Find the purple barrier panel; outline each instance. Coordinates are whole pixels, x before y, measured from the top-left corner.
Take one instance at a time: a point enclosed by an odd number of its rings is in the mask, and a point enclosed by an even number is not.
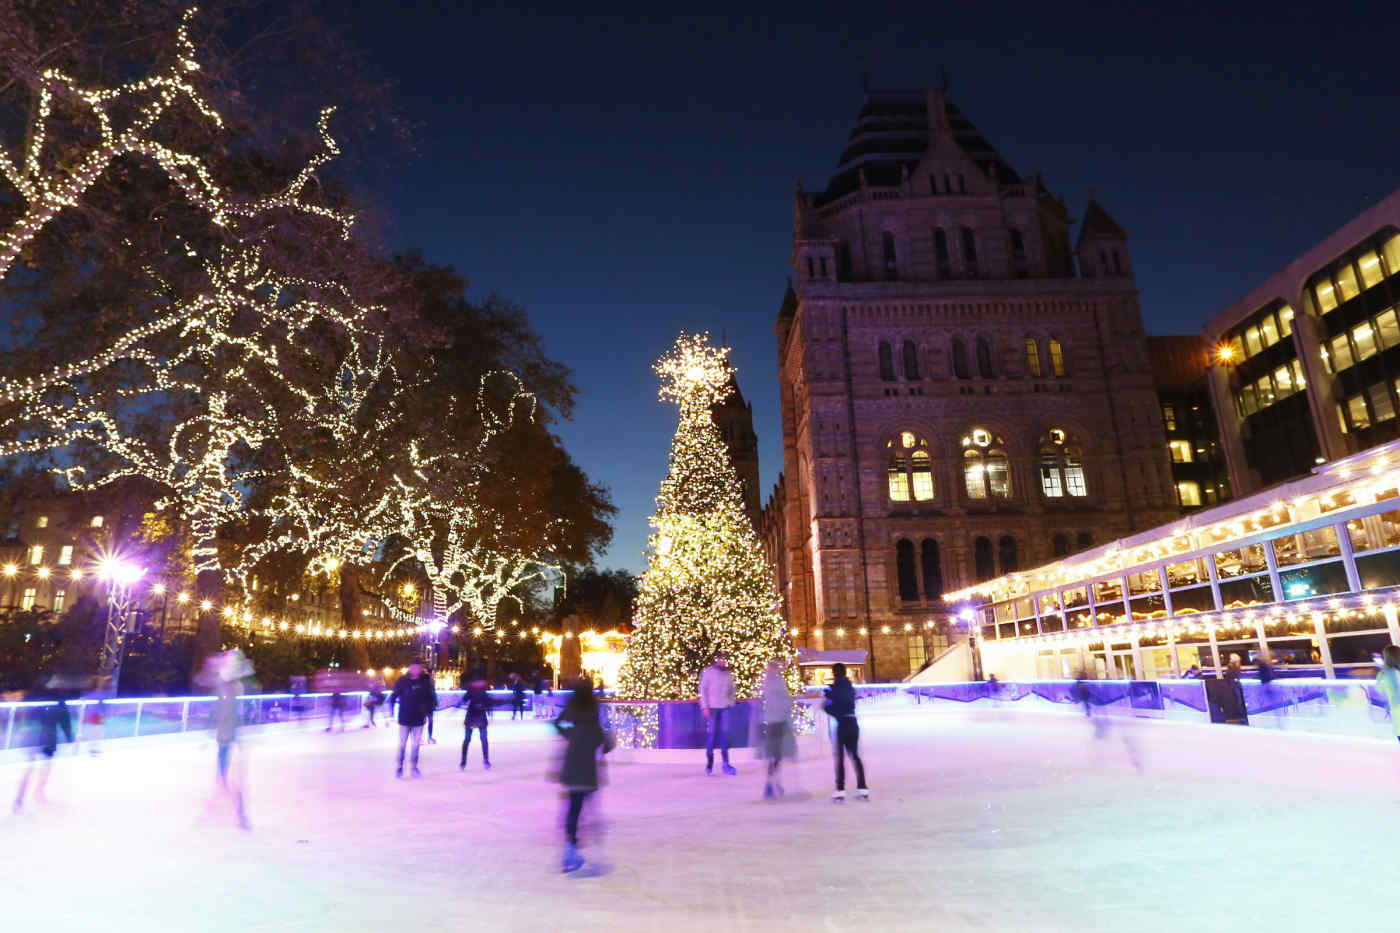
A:
[[[1074,704],[1082,702],[1075,689],[1077,685],[1073,682],[1057,681],[1046,681],[1031,684],[1034,694],[1048,701],[1059,704]]]
[[[1209,711],[1204,684],[1198,679],[1180,681],[1163,681],[1158,683],[1159,693],[1163,701],[1163,709],[1170,703],[1204,713]]]
[[[920,695],[931,699],[948,700],[963,703],[970,703],[989,698],[989,685],[984,682],[957,683],[920,685],[913,691]]]
[[[1163,711],[1165,707],[1157,681],[1133,681],[1129,684],[1131,708],[1138,710]]]

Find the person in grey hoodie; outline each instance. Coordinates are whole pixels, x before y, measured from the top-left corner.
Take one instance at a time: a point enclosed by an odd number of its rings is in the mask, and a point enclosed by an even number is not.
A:
[[[727,667],[727,655],[723,652],[717,652],[711,665],[702,671],[699,683],[699,702],[702,715],[707,720],[706,774],[712,774],[716,739],[720,742],[724,774],[733,775],[737,773],[729,761],[729,745],[726,726],[729,711],[733,708],[736,695],[734,679]]]
[[[783,675],[782,659],[775,658],[768,663],[762,684],[760,739],[758,744],[759,754],[768,760],[764,797],[770,798],[783,793],[780,775],[780,767],[783,757],[792,757],[795,752],[795,739],[792,726],[792,698]]]

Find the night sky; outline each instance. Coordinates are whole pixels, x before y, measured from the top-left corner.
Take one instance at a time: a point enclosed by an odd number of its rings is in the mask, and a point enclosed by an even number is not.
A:
[[[580,12],[583,5],[462,4],[378,0],[356,4],[348,22],[381,75],[397,81],[396,103],[422,127],[416,155],[379,166],[368,185],[389,220],[386,238],[467,273],[477,296],[494,290],[525,305],[550,354],[573,368],[580,392],[575,419],[559,430],[576,461],[610,489],[620,512],[606,565],[642,570],[647,525],[675,424],[675,407],[658,402],[651,365],[682,329],[707,329],[732,344],[741,387],[754,407],[765,499],[781,467],[774,324],[790,253],[795,179],[820,189],[831,172],[861,105],[863,72],[873,88],[922,88],[948,77],[950,96],[1019,173],[1038,170],[1078,217],[1090,189],[1128,232],[1147,326],[1152,333],[1190,332],[1319,239],[1400,184],[1395,14],[1355,4],[1235,6],[1179,2],[1159,12],[1117,3],[1090,10],[1044,3],[801,4],[767,13],[706,3],[701,13],[663,3]]]

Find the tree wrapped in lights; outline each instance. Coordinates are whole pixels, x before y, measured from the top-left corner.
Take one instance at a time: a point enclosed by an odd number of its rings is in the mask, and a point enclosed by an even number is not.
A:
[[[700,673],[718,651],[726,652],[740,695],[748,695],[770,659],[792,659],[792,649],[760,543],[745,513],[740,484],[710,410],[729,394],[732,369],[727,360],[729,349],[712,346],[707,335],[682,335],[654,368],[662,382],[660,397],[680,404],[680,422],[671,447],[668,474],[661,486],[649,544],[648,564],[640,582],[631,637],[617,687],[623,697],[654,700],[694,698]],[[788,669],[792,688],[799,686],[796,670]]]

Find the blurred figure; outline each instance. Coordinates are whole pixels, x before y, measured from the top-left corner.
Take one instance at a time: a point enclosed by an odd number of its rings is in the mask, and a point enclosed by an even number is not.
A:
[[[1198,664],[1192,664],[1182,676],[1183,679],[1201,679],[1201,670]]]
[[[541,718],[541,704],[540,699],[542,691],[542,679],[539,671],[531,671],[529,680],[533,695],[531,707],[533,718]]]
[[[1226,723],[1248,725],[1248,717],[1245,698],[1240,678],[1242,667],[1241,656],[1236,653],[1230,653],[1222,678],[1224,685],[1221,697],[1221,706],[1223,717]]]
[[[346,700],[343,694],[337,689],[331,693],[329,720],[325,732],[332,732],[338,716],[340,724],[340,732],[345,730],[345,714]]]
[[[516,673],[512,673],[509,678],[509,683],[512,696],[512,710],[511,717],[512,721],[518,717],[523,720],[525,716],[525,701],[526,689],[523,679]]]
[[[1386,699],[1393,727],[1398,740],[1400,740],[1400,646],[1392,644],[1383,649],[1382,662],[1376,676],[1376,688]]]
[[[780,659],[775,658],[769,662],[764,675],[760,705],[761,713],[758,747],[759,754],[768,761],[764,795],[765,799],[783,794],[780,770],[782,758],[795,756],[796,744],[792,724],[792,698],[783,675],[783,666]]]
[[[562,867],[565,873],[581,868],[583,860],[578,850],[578,826],[584,803],[599,787],[599,749],[605,754],[613,748],[610,737],[599,722],[599,707],[590,681],[585,679],[578,682],[554,725],[567,742],[559,775],[568,796],[568,806],[565,822],[566,844]]]
[[[384,692],[378,683],[373,683],[369,689],[365,703],[365,709],[369,720],[364,724],[362,728],[377,728],[376,717],[376,712],[383,704],[385,700]]]
[[[460,705],[465,707],[464,732],[459,769],[465,770],[473,728],[479,731],[484,769],[490,770],[488,735],[488,720],[493,703],[487,690],[486,683],[482,678],[472,681],[463,697]]]
[[[1071,695],[1074,700],[1082,704],[1086,718],[1092,723],[1095,739],[1105,739],[1110,731],[1109,720],[1100,703],[1094,698],[1086,671],[1082,669],[1077,672],[1075,684]],[[1139,773],[1143,770],[1142,759],[1136,743],[1127,731],[1120,730],[1123,745],[1130,762]]]
[[[426,674],[422,660],[414,659],[410,664],[408,674],[401,676],[396,683],[390,699],[391,712],[397,704],[400,733],[397,758],[396,777],[402,778],[406,747],[411,740],[411,774],[416,778],[421,776],[418,766],[423,727],[437,704],[435,689],[432,679]]]
[[[235,648],[209,657],[196,680],[214,693],[213,723],[217,749],[216,758],[218,787],[231,795],[239,825],[243,829],[249,829],[242,783],[229,780],[230,765],[240,723],[239,699],[245,692],[244,679],[252,675],[252,667],[240,650]]]
[[[36,721],[31,727],[29,760],[22,774],[13,806],[13,812],[18,813],[22,811],[31,779],[35,780],[34,801],[41,805],[47,803],[46,790],[52,767],[52,761],[57,749],[59,731],[63,733],[65,740],[71,743],[74,737],[71,717],[63,692],[54,692],[48,697],[55,701],[40,708]]]
[[[825,690],[826,701],[823,709],[835,722],[836,731],[835,750],[835,778],[836,788],[832,798],[836,802],[845,801],[845,756],[849,754],[855,769],[858,796],[866,801],[870,799],[863,764],[858,752],[859,728],[855,712],[856,696],[853,685],[847,676],[846,664],[839,662],[832,666],[833,682]]]
[[[729,762],[729,743],[726,726],[729,710],[734,706],[736,694],[734,679],[727,667],[727,655],[723,652],[717,652],[711,665],[703,670],[699,682],[699,699],[702,715],[707,720],[706,775],[712,774],[716,741],[720,744],[724,775],[733,775],[737,773]]]

